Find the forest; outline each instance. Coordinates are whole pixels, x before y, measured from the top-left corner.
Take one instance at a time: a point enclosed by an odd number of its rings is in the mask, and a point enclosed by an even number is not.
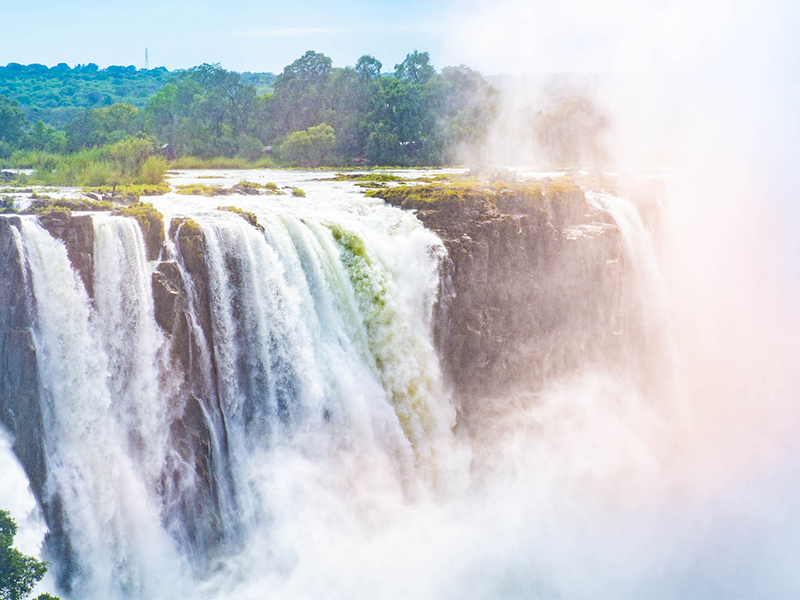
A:
[[[0,70],[0,167],[36,169],[36,181],[52,185],[104,185],[158,182],[166,168],[223,167],[303,167],[439,166],[463,163],[463,149],[481,146],[500,107],[500,95],[481,74],[465,66],[434,68],[428,53],[414,50],[389,73],[373,55],[362,55],[352,67],[334,67],[331,57],[309,50],[276,76],[269,73],[237,73],[211,63],[180,71],[113,66],[100,70],[97,65],[55,66],[10,64]],[[534,114],[532,134],[554,149],[563,138],[569,146],[556,152],[559,161],[569,162],[572,149],[605,125],[588,101],[570,99],[550,114]]]

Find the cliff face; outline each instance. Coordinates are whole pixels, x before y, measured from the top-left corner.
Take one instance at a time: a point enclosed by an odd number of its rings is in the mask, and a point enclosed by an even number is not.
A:
[[[422,223],[440,236],[450,255],[441,272],[441,291],[435,322],[436,341],[444,368],[466,415],[484,398],[518,390],[537,390],[545,379],[590,362],[613,364],[621,355],[621,281],[625,258],[620,231],[605,214],[588,206],[582,191],[576,187],[547,184],[484,186],[445,184],[386,188],[371,192],[394,205],[415,211]],[[173,219],[166,233],[175,252],[166,252],[162,217],[149,209],[134,213],[143,231],[148,259],[158,261],[152,275],[153,317],[169,342],[169,385],[163,401],[169,410],[169,447],[175,450],[164,461],[158,486],[165,511],[165,526],[194,557],[221,545],[238,513],[236,491],[232,482],[225,416],[220,407],[220,385],[211,314],[212,295],[204,230],[191,219]],[[15,438],[14,449],[26,472],[51,532],[48,544],[52,556],[57,556],[63,588],[69,589],[72,552],[59,496],[47,490],[48,470],[34,333],[36,304],[18,245],[21,222],[18,217],[0,217],[0,420]],[[94,230],[93,217],[57,214],[40,220],[50,234],[63,241],[72,264],[93,298]]]
[[[588,362],[607,362],[619,355],[620,337],[614,333],[618,326],[620,276],[624,259],[619,229],[605,215],[588,207],[583,192],[575,186],[549,184],[463,185],[435,185],[381,189],[370,193],[405,209],[415,210],[419,219],[445,242],[451,261],[443,275],[443,285],[436,325],[437,342],[445,370],[464,410],[468,412],[476,399],[518,389],[536,390],[545,379]]]
[[[171,412],[170,443],[177,453],[164,464],[160,485],[165,505],[177,507],[171,517],[175,530],[183,530],[179,537],[189,547],[212,548],[222,537],[219,503],[227,485],[215,476],[219,462],[228,460],[225,439],[213,443],[211,429],[224,430],[216,388],[214,358],[207,345],[211,332],[207,267],[203,261],[204,241],[200,228],[175,220],[169,232],[179,251],[178,259],[159,262],[151,279],[155,318],[169,341],[172,382],[169,397],[164,399]],[[36,300],[30,288],[30,277],[18,245],[21,218],[0,216],[0,421],[13,437],[13,448],[23,467],[48,525],[46,556],[57,558],[58,578],[63,589],[70,590],[74,566],[61,498],[48,487],[48,466],[35,339]],[[93,298],[94,224],[92,215],[71,216],[67,210],[38,219],[51,235],[64,243],[69,258],[89,294]],[[164,227],[148,227],[139,221],[145,233],[145,246],[149,258],[159,258],[164,241]],[[211,373],[205,372],[200,356],[211,363]],[[186,468],[191,470],[192,486],[187,491]]]

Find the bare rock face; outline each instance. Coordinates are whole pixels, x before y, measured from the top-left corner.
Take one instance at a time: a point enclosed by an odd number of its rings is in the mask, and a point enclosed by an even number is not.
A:
[[[439,186],[390,188],[372,193],[392,204],[416,211],[417,217],[443,240],[451,261],[446,270],[436,320],[437,345],[446,373],[466,413],[479,398],[511,391],[537,389],[545,379],[590,361],[605,362],[618,354],[619,337],[614,334],[617,316],[616,299],[623,256],[619,228],[587,206],[583,192],[575,186],[536,183],[493,186]]]
[[[68,213],[52,213],[42,216],[39,223],[54,237],[63,241],[67,249],[68,256],[73,266],[80,276],[88,295],[92,298],[94,294],[93,285],[93,266],[94,230],[93,219],[91,215],[72,216]]]
[[[41,409],[37,358],[33,335],[33,306],[28,296],[24,263],[15,240],[13,228],[21,228],[20,217],[0,217],[0,421],[13,437],[13,449],[27,475],[31,488],[41,507],[50,530],[46,542],[46,554],[58,557],[61,565],[69,565],[74,553],[63,529],[64,515],[59,498],[46,493],[47,470],[44,432],[45,424]],[[69,231],[70,223],[66,220],[62,233]],[[70,233],[80,235],[80,227]],[[62,567],[59,576],[66,571]]]
[[[216,388],[213,355],[206,342],[212,338],[207,269],[204,258],[205,245],[202,230],[193,222],[185,228],[183,220],[176,220],[170,230],[179,252],[179,260],[160,261],[152,277],[152,290],[156,321],[169,339],[174,383],[170,397],[163,399],[171,411],[170,444],[176,451],[163,467],[160,491],[165,506],[176,507],[174,529],[184,528],[182,541],[196,548],[213,548],[222,539],[223,529],[220,513],[220,496],[230,497],[230,482],[218,480],[216,473],[227,470],[217,467],[228,460],[226,440],[214,441],[212,430],[225,431]],[[16,241],[14,228],[21,229],[20,217],[0,217],[0,422],[14,437],[13,449],[25,470],[34,494],[43,510],[49,531],[46,542],[45,554],[57,558],[58,578],[63,588],[68,590],[76,567],[60,497],[47,492],[47,456],[44,444],[46,423],[43,415],[34,334],[35,302],[26,286],[25,264]],[[93,292],[93,223],[91,215],[72,216],[67,212],[55,211],[39,219],[46,231],[65,244],[68,256],[91,296]],[[163,226],[161,237],[154,233],[149,255],[158,257],[163,241]],[[191,483],[187,483],[187,465],[190,469]]]

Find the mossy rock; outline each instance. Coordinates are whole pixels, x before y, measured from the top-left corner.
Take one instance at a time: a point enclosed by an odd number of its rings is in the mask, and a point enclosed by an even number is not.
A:
[[[83,198],[52,198],[44,196],[39,196],[21,213],[26,214],[41,214],[49,212],[55,208],[65,208],[74,211],[112,211],[118,206],[108,201],[96,201]]]
[[[169,193],[170,189],[169,185],[165,183],[158,184],[126,184],[114,186],[110,186],[88,187],[83,189],[84,194],[95,194],[107,201],[114,199],[125,202],[138,202],[142,196],[161,196]]]
[[[54,227],[66,227],[71,218],[71,211],[68,207],[58,206],[51,206],[46,210],[36,213],[43,227],[48,230]]]
[[[234,206],[219,206],[216,210],[231,212],[240,216],[246,220],[249,224],[264,233],[264,227],[259,224],[257,217],[254,213],[244,210]]]
[[[550,182],[536,181],[516,183],[502,182],[488,183],[475,180],[454,181],[450,182],[435,182],[369,190],[365,196],[380,198],[392,205],[409,210],[438,211],[446,214],[495,212],[519,214],[550,213],[578,215],[586,210],[585,196],[581,188],[570,182]]]
[[[277,185],[273,183],[262,184],[246,181],[242,181],[229,188],[218,186],[213,186],[202,184],[194,184],[178,186],[177,193],[184,195],[190,195],[208,197],[235,195],[258,195],[262,194],[273,195],[282,195],[285,193],[278,189]]]
[[[155,260],[159,258],[160,252],[165,241],[165,235],[163,215],[158,210],[154,208],[152,204],[140,203],[140,204],[115,210],[114,215],[126,216],[135,218],[138,222],[142,231],[146,247],[148,260]]]
[[[205,278],[207,274],[207,267],[205,263],[205,241],[202,229],[198,223],[190,218],[175,218],[171,221],[170,228],[170,236],[176,239],[185,267],[191,274]]]

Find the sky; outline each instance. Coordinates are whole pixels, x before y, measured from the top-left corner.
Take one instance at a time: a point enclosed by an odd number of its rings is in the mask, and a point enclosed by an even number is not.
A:
[[[486,74],[570,72],[651,72],[716,69],[756,62],[760,65],[798,56],[792,32],[800,21],[799,3],[778,0],[748,1],[641,0],[636,2],[617,0],[459,0],[298,0],[294,1],[216,0],[0,0],[0,23],[4,23],[0,44],[0,65],[8,62],[76,65],[93,62],[103,67],[113,64],[144,66],[145,47],[149,49],[150,67],[186,68],[205,62],[219,62],[226,68],[239,71],[278,72],[309,49],[331,56],[335,66],[353,65],[361,54],[371,54],[382,61],[387,72],[411,50],[429,51],[435,67],[465,64]]]
[[[145,48],[149,49],[149,67],[165,66],[169,69],[187,68],[205,62],[219,62],[226,68],[239,71],[278,72],[309,49],[322,52],[332,58],[336,66],[353,65],[362,54],[373,54],[390,70],[414,49],[429,51],[440,60],[459,61],[455,56],[445,54],[440,32],[444,24],[437,19],[441,9],[423,0],[386,1],[344,0],[337,1],[303,0],[288,2],[241,0],[145,0],[120,2],[116,0],[0,0],[0,22],[5,23],[0,41],[0,64],[38,62],[50,66],[62,61],[70,65],[93,62],[103,67],[113,64],[144,66]]]

